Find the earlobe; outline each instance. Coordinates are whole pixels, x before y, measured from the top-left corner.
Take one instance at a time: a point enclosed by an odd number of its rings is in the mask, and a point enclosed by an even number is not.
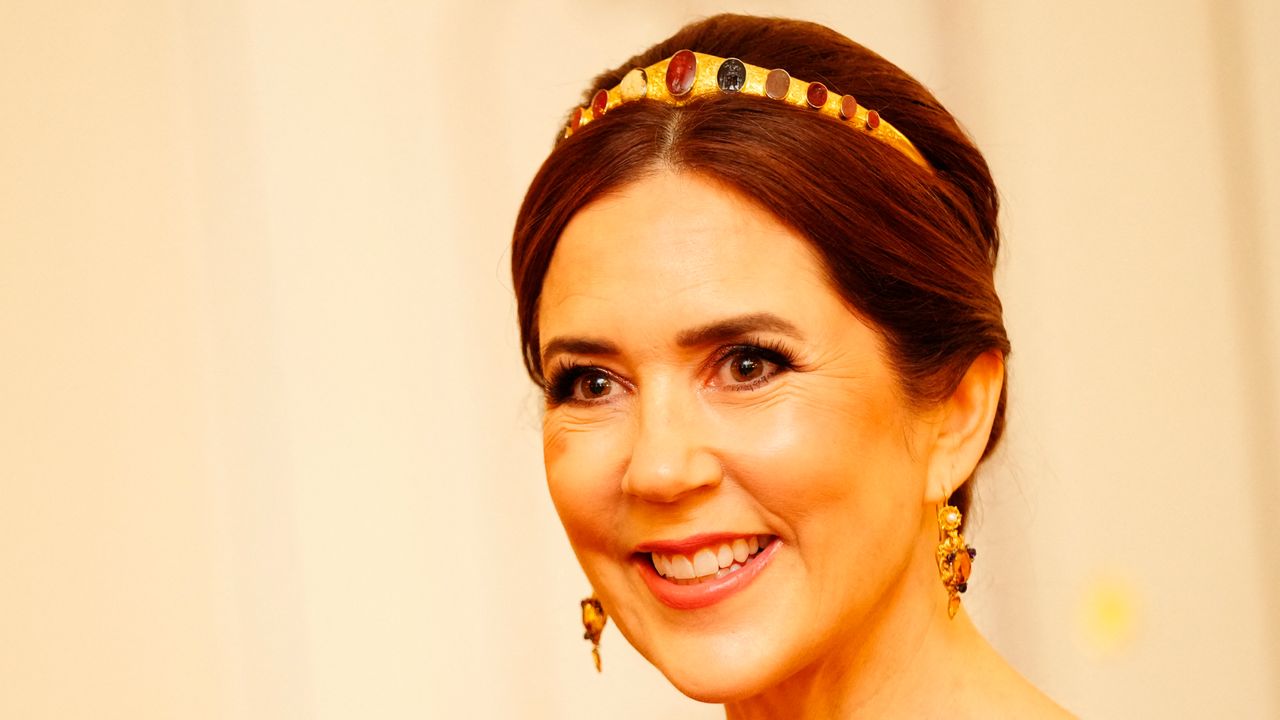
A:
[[[960,382],[941,408],[941,420],[929,469],[929,486],[926,490],[926,503],[941,504],[970,476],[985,452],[998,409],[1005,377],[1002,353],[997,350],[989,350],[978,356],[970,365]]]

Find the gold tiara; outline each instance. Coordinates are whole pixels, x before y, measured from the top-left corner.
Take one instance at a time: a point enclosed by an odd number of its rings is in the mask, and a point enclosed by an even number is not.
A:
[[[686,49],[645,68],[632,68],[615,88],[598,90],[587,107],[576,107],[564,132],[565,138],[620,105],[642,99],[650,99],[679,107],[699,97],[715,94],[741,94],[769,98],[835,118],[893,147],[923,168],[931,169],[928,163],[906,136],[880,117],[877,111],[859,106],[854,96],[831,93],[822,83],[797,80],[781,69],[770,70],[745,63],[737,58],[725,58],[694,52]]]

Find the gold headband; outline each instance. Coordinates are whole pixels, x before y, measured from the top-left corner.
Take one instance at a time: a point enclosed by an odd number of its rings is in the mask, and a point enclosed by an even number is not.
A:
[[[894,148],[925,169],[930,169],[928,162],[902,133],[880,117],[878,112],[859,106],[853,96],[830,93],[822,83],[797,80],[781,69],[769,70],[745,63],[735,58],[723,58],[682,49],[671,57],[644,68],[632,68],[615,88],[597,90],[587,108],[577,107],[563,133],[566,139],[577,130],[622,104],[646,98],[678,107],[704,95],[737,93],[782,101],[797,107],[809,109],[840,120]]]

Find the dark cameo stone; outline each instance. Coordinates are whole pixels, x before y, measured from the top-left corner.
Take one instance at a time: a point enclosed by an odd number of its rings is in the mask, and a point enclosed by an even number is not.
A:
[[[777,99],[784,99],[788,93],[791,78],[785,70],[779,69],[771,70],[766,79],[765,87],[766,93],[770,98]]]
[[[809,85],[806,95],[806,99],[809,106],[815,109],[821,108],[826,103],[828,95],[828,90],[821,82],[814,82]]]
[[[722,63],[717,74],[717,83],[720,90],[727,93],[736,93],[744,87],[747,75],[747,71],[743,62],[735,58],[729,58]]]
[[[879,127],[881,120],[879,113],[875,110],[869,110],[867,118],[867,127],[872,130],[874,130]]]
[[[572,114],[570,124],[571,130],[575,131],[580,128],[583,114],[581,107],[575,107]]]
[[[686,49],[678,52],[669,61],[666,72],[666,82],[668,90],[673,96],[681,96],[687,94],[692,88],[696,78],[697,60],[693,52]]]

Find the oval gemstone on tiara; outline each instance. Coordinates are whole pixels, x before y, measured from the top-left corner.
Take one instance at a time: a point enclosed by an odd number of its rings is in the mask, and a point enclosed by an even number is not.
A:
[[[717,73],[717,83],[720,90],[727,93],[736,93],[744,87],[747,74],[746,68],[743,62],[735,58],[728,58],[721,65]]]
[[[791,79],[787,71],[780,69],[774,69],[769,72],[766,78],[765,87],[766,94],[773,99],[781,99],[785,98],[789,90]]]
[[[856,99],[851,95],[846,95],[842,97],[840,107],[840,114],[841,118],[846,120],[854,118],[856,114],[857,104]]]
[[[574,110],[564,128],[563,137],[569,137],[586,125],[618,105],[645,98],[675,106],[683,105],[696,95],[724,92],[761,97],[839,117],[898,151],[927,172],[933,172],[933,168],[914,145],[876,111],[860,106],[852,95],[836,94],[829,109],[826,101],[832,101],[832,92],[824,83],[800,82],[796,85],[787,71],[756,66],[737,59],[697,53],[686,49],[643,68],[631,67],[615,87],[606,90],[604,95],[590,94],[586,105]],[[649,79],[655,80],[653,93],[649,93]],[[746,77],[739,86],[743,69]]]
[[[827,101],[828,91],[824,84],[818,82],[814,82],[809,85],[806,94],[806,100],[810,107],[816,109],[823,107]]]
[[[687,94],[692,88],[696,79],[697,59],[693,52],[686,49],[676,53],[668,63],[666,74],[666,82],[668,90],[673,96],[681,96]]]
[[[640,68],[634,68],[626,74],[619,86],[619,92],[623,102],[631,101],[643,98],[647,95],[647,75],[644,69]]]

